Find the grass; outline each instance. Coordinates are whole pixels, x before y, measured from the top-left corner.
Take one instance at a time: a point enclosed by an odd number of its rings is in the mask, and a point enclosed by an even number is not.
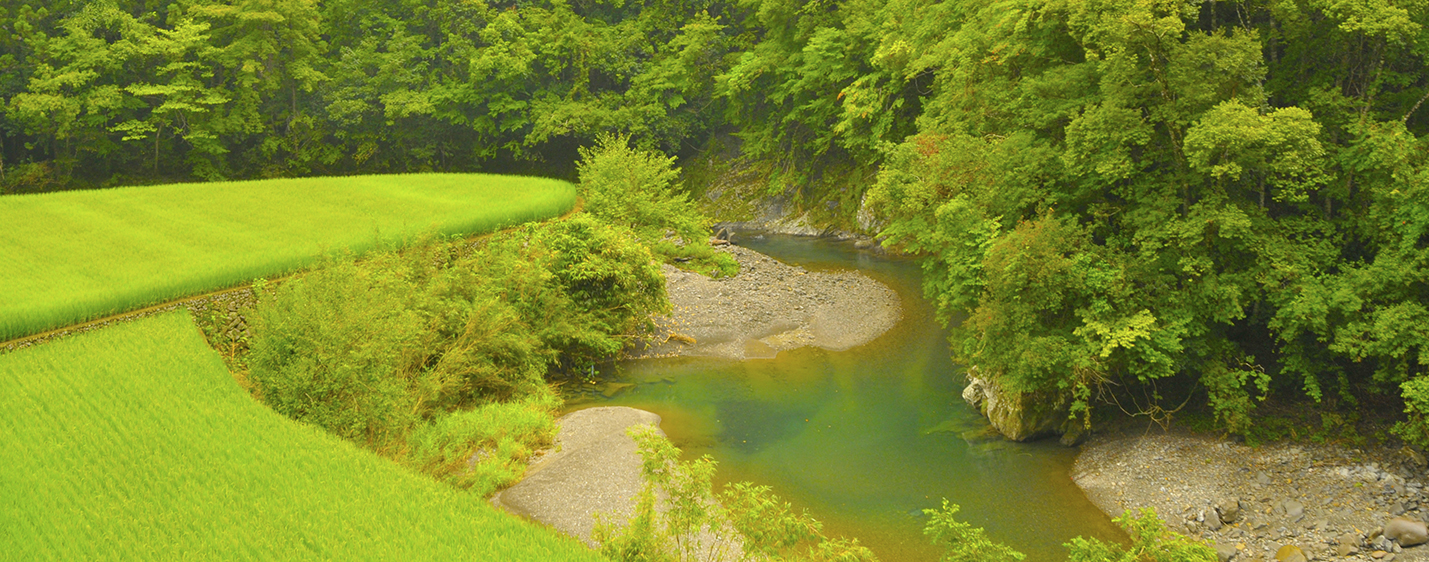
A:
[[[0,342],[185,296],[240,284],[253,279],[282,275],[312,264],[335,251],[361,252],[395,245],[428,233],[447,235],[484,233],[517,223],[556,216],[574,207],[576,188],[567,182],[540,178],[470,174],[413,174],[166,185],[0,197],[0,259],[6,270],[0,278]]]
[[[123,324],[0,356],[0,560],[167,560],[286,559],[391,560],[596,560],[600,558],[574,540],[496,511],[479,498],[413,473],[313,427],[291,421],[256,403],[233,381],[218,354],[209,348],[185,311]]]

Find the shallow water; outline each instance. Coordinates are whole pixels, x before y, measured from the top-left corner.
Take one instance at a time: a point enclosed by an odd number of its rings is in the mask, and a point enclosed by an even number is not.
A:
[[[945,332],[934,321],[930,305],[921,297],[916,262],[872,256],[845,243],[773,236],[740,241],[745,246],[808,269],[857,268],[895,288],[903,299],[903,319],[893,330],[868,345],[837,353],[809,348],[783,352],[773,359],[737,361],[702,358],[676,358],[623,362],[600,373],[607,384],[569,399],[570,409],[602,405],[627,405],[661,414],[663,430],[690,456],[711,455],[720,463],[720,479],[772,485],[776,493],[824,521],[828,534],[856,537],[886,562],[937,560],[940,554],[921,534],[925,519],[920,510],[938,507],[943,498],[962,506],[957,518],[985,528],[991,537],[1026,553],[1030,562],[1065,559],[1064,542],[1077,535],[1119,540],[1124,537],[1069,479],[1075,452],[1050,441],[1022,445],[985,437],[987,422],[962,401],[960,368],[949,360]]]

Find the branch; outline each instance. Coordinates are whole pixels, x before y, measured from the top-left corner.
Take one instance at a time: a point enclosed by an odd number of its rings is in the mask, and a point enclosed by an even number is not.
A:
[[[1426,94],[1417,101],[1409,110],[1401,119],[1402,124],[1407,125],[1407,121],[1412,114],[1419,109],[1419,108],[1429,97],[1429,91],[1426,91]]]

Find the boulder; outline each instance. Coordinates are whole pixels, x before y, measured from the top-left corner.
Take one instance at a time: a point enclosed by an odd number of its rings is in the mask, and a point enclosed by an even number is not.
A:
[[[1236,556],[1239,552],[1235,546],[1231,544],[1217,544],[1215,548],[1219,562],[1227,562]]]
[[[992,377],[983,377],[974,366],[967,373],[969,383],[963,393],[963,398],[983,415],[999,433],[1013,441],[1025,441],[1056,434],[1064,430],[1070,406],[1070,397],[1053,392],[1025,392],[1004,388]]]
[[[1278,562],[1308,562],[1308,559],[1301,548],[1292,544],[1288,544],[1279,548],[1276,552],[1274,559]]]
[[[1401,517],[1395,517],[1385,524],[1383,531],[1384,536],[1395,541],[1401,546],[1413,546],[1429,542],[1429,530],[1424,522],[1417,521]]]
[[[1234,498],[1229,498],[1222,501],[1217,505],[1217,510],[1221,521],[1228,524],[1233,524],[1240,518],[1240,508],[1238,499]]]

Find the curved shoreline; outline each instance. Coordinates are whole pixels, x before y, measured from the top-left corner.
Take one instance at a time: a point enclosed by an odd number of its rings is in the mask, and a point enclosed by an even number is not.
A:
[[[674,311],[669,316],[656,318],[657,331],[629,354],[629,358],[700,356],[740,359],[772,358],[780,351],[812,346],[839,351],[866,344],[890,330],[902,316],[900,297],[891,288],[858,271],[814,272],[784,263],[750,249],[732,245],[721,247],[740,263],[740,274],[716,280],[665,265],[666,287]]]

